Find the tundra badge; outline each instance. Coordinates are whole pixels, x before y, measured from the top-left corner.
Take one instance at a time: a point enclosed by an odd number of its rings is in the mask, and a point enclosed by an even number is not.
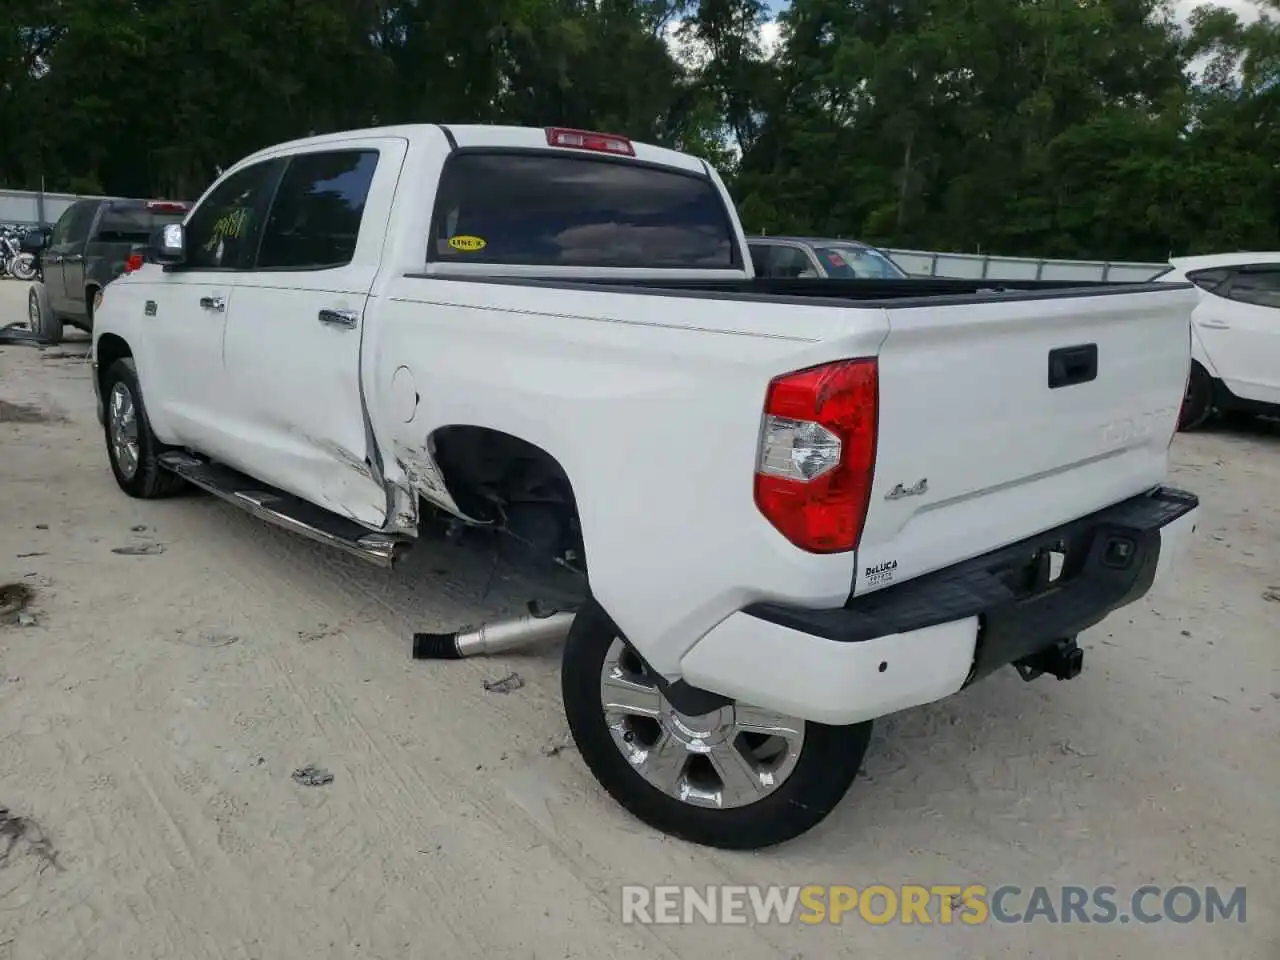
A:
[[[897,500],[913,496],[918,496],[927,492],[928,488],[928,483],[927,478],[922,478],[914,484],[909,487],[905,487],[900,483],[896,484],[885,496],[885,500]]]

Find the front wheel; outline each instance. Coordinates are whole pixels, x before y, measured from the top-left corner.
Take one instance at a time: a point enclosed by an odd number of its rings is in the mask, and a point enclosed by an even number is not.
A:
[[[699,716],[682,714],[665,698],[640,656],[622,639],[604,611],[591,600],[576,617],[564,649],[562,689],[568,723],[583,760],[608,793],[633,815],[661,831],[695,843],[727,849],[757,849],[793,839],[821,822],[845,795],[867,751],[872,723],[838,727],[813,723],[737,702]]]
[[[153,499],[172,495],[183,487],[184,481],[175,474],[162,468],[158,458],[165,449],[152,432],[143,403],[133,358],[125,358],[114,362],[105,373],[102,389],[105,406],[103,419],[106,444],[112,471],[121,490],[133,498]]]

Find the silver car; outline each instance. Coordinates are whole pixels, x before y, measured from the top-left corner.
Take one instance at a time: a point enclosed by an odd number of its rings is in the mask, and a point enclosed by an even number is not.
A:
[[[755,276],[771,278],[792,278],[875,279],[886,280],[909,279],[908,274],[895,264],[887,255],[873,247],[855,241],[806,237],[755,237],[748,240]]]

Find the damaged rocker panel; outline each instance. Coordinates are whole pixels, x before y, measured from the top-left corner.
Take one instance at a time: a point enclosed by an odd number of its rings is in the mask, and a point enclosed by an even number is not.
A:
[[[388,568],[413,544],[408,539],[372,530],[279,491],[272,490],[237,471],[173,450],[159,457],[161,465],[194,485],[251,514],[274,525],[317,542],[337,548],[381,567]]]

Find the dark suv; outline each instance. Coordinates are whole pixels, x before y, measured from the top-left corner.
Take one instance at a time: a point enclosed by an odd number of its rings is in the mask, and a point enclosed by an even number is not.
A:
[[[44,343],[60,342],[65,324],[91,332],[94,310],[105,286],[128,269],[135,269],[154,229],[164,224],[182,222],[190,206],[184,202],[154,200],[95,198],[77,200],[60,216],[39,256],[44,282],[33,282],[29,294],[29,317],[31,329]]]

